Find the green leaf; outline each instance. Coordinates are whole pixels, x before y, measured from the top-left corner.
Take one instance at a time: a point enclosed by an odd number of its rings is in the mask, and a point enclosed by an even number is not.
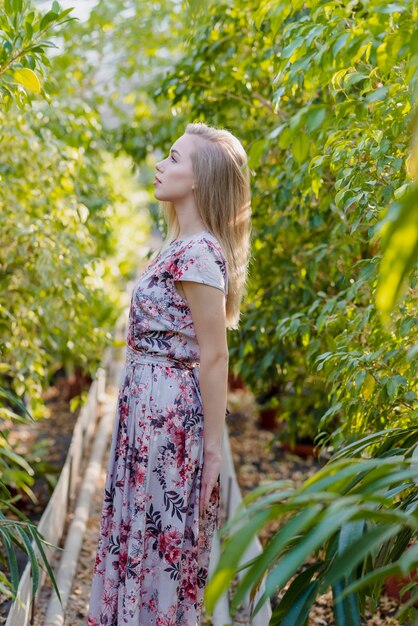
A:
[[[208,585],[205,594],[205,606],[211,615],[219,598],[230,583],[235,574],[235,570],[242,558],[249,544],[259,529],[270,519],[274,518],[274,510],[264,510],[257,513],[247,521],[245,525],[237,531],[224,543],[218,564]]]
[[[346,43],[350,36],[350,32],[345,32],[337,38],[332,47],[332,52],[334,56],[338,54],[339,51],[343,49]]]
[[[339,504],[333,503],[328,509],[327,516],[316,524],[307,535],[305,535],[295,543],[291,550],[281,559],[280,565],[271,571],[266,580],[266,595],[271,596],[276,589],[280,588],[294,575],[298,568],[302,565],[309,554],[321,546],[335,533],[338,528],[356,513],[356,507],[347,509],[344,505],[341,510]]]
[[[22,402],[17,397],[7,390],[2,387],[0,387],[0,397],[3,396],[7,398],[13,403],[17,405],[24,413],[29,419],[31,422],[35,423],[36,420],[33,417]]]
[[[260,165],[261,159],[265,152],[267,148],[267,139],[260,139],[253,143],[249,151],[248,158],[248,164],[250,168],[256,168]]]
[[[389,90],[389,86],[385,86],[375,89],[374,91],[370,92],[365,96],[364,101],[368,103],[380,101],[384,100],[387,95]]]
[[[44,550],[41,541],[45,543],[46,545],[55,549],[60,549],[59,547],[52,544],[46,541],[44,537],[39,532],[37,528],[33,527],[29,527],[29,530],[33,538],[36,543],[46,568],[55,591],[60,602],[62,603],[62,599],[56,581],[54,574]]]
[[[405,6],[398,3],[390,3],[386,4],[377,5],[374,7],[374,9],[377,13],[386,14],[391,14],[399,12],[404,12],[406,8]]]
[[[277,607],[273,613],[272,619],[270,622],[271,625],[283,623],[286,618],[287,613],[291,610],[298,597],[303,593],[303,591],[311,581],[312,577],[320,568],[322,564],[316,563],[305,568],[303,572],[297,575],[289,586]]]
[[[298,36],[300,37],[296,37],[286,46],[285,46],[281,52],[281,57],[285,59],[290,58],[295,50],[301,46],[304,42],[304,37],[302,36]]]
[[[321,583],[322,592],[325,592],[330,586],[334,586],[343,579],[350,577],[356,566],[365,560],[367,556],[373,552],[376,548],[380,548],[384,542],[396,535],[399,531],[401,525],[382,525],[368,530],[361,536],[353,539],[352,543],[344,545],[338,552],[327,571]],[[362,519],[358,524],[365,525]]]
[[[319,584],[317,579],[309,583],[305,588],[301,588],[299,594],[296,598],[292,606],[284,615],[281,623],[290,626],[302,626],[307,622],[311,608],[316,596]]]
[[[48,12],[42,17],[39,28],[41,31],[47,28],[49,24],[57,20],[59,16],[54,10]]]
[[[280,555],[286,548],[291,541],[307,526],[311,524],[313,519],[317,516],[321,509],[320,504],[307,508],[296,515],[281,529],[280,529],[268,543],[263,551],[239,582],[231,602],[231,610],[234,612],[241,604],[252,584],[257,583],[263,576],[268,569],[276,562]]]
[[[0,534],[3,540],[4,549],[5,549],[8,560],[8,562],[11,578],[12,587],[14,592],[17,593],[19,582],[19,577],[16,553],[12,546],[8,531],[5,529],[0,527]]]
[[[305,161],[309,153],[309,140],[306,134],[299,132],[294,137],[292,143],[292,153],[299,163]]]
[[[336,599],[344,588],[344,582],[339,582],[332,588],[334,599],[334,608],[335,626],[361,626],[358,604],[354,598],[354,593],[343,599]]]
[[[312,106],[309,110],[306,116],[306,123],[307,127],[310,132],[314,131],[322,125],[326,118],[327,112],[326,108],[322,106]]]
[[[380,267],[380,271],[376,296],[376,305],[385,316],[392,309],[396,301],[400,296],[404,287],[407,276],[414,266],[415,260],[418,256],[418,189],[415,187],[400,200],[392,205],[386,218],[380,222],[379,234],[384,236],[382,243],[384,251]]]
[[[0,457],[2,456],[6,457],[12,461],[17,465],[21,466],[31,477],[35,474],[33,469],[22,456],[3,446],[0,446]]]
[[[41,85],[40,81],[38,77],[34,71],[28,68],[22,68],[14,71],[13,76],[16,81],[21,84],[26,88],[36,93],[41,93]]]
[[[26,553],[28,554],[31,565],[32,575],[32,597],[34,597],[38,588],[39,582],[39,566],[30,539],[23,528],[17,525],[17,531],[21,536],[26,549]]]

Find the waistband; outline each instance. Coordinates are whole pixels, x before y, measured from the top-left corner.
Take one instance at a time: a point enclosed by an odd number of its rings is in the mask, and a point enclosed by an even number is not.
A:
[[[200,361],[183,361],[174,358],[168,355],[165,355],[136,350],[127,344],[126,347],[126,357],[129,362],[148,364],[158,362],[168,363],[172,366],[190,370],[192,374],[192,376],[201,405],[202,401],[199,384],[194,374],[194,370],[200,365]],[[226,408],[226,418],[230,413],[229,408]]]
[[[194,369],[200,365],[200,361],[184,361],[173,357],[169,355],[136,350],[127,344],[126,349],[126,357],[129,362],[141,363],[145,364],[159,362],[168,364],[172,367],[177,367],[190,370]]]

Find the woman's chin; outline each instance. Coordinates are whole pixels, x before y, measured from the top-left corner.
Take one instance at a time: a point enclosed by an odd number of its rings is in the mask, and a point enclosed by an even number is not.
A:
[[[161,193],[158,188],[154,189],[154,198],[162,202],[168,202],[172,201],[170,197],[163,193]]]

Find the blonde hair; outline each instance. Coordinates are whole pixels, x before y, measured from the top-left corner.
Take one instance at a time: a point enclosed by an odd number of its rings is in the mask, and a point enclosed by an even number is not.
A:
[[[238,139],[228,130],[211,127],[201,122],[186,125],[186,133],[198,136],[204,140],[191,155],[193,173],[196,184],[194,195],[197,211],[206,228],[218,239],[226,258],[228,274],[228,294],[226,304],[226,320],[228,328],[238,328],[242,300],[247,291],[248,267],[251,255],[251,201],[250,178],[246,152]],[[159,203],[167,225],[167,234],[160,251],[163,251],[179,234],[179,225],[174,205],[171,201]]]

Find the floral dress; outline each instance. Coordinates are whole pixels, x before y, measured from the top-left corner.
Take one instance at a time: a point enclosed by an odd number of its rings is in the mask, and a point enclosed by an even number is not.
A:
[[[219,519],[219,476],[204,519],[199,516],[200,481],[203,462],[203,415],[199,384],[199,348],[189,307],[174,285],[175,281],[184,280],[199,282],[218,288],[226,295],[228,286],[226,259],[218,240],[207,230],[187,238],[176,240],[153,260],[141,275],[133,290],[130,308],[125,371],[120,389],[108,463],[98,544],[93,574],[87,626],[195,626],[199,624],[213,535]]]

